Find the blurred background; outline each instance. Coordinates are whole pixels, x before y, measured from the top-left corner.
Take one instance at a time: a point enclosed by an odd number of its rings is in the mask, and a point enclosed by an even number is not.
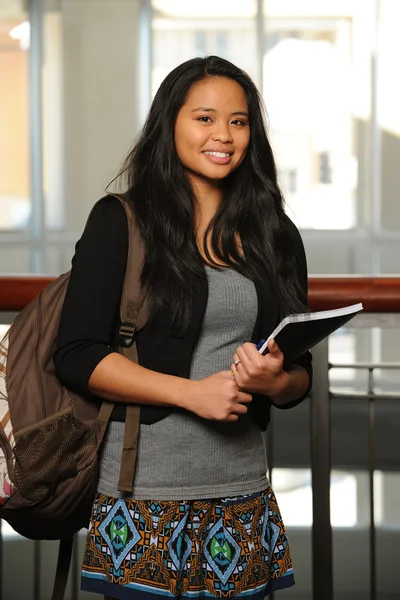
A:
[[[400,54],[400,0],[144,0],[0,0],[0,273],[22,274],[31,273],[59,274],[69,269],[75,246],[91,208],[115,175],[139,132],[152,99],[163,78],[176,65],[192,57],[219,54],[247,71],[262,93],[266,105],[270,137],[289,214],[300,229],[306,247],[310,275],[390,275],[399,273],[400,251],[400,89],[398,65]],[[342,399],[333,407],[331,505],[331,520],[334,527],[335,599],[360,600],[368,597],[368,425],[367,404]],[[310,531],[312,520],[308,438],[308,402],[276,418],[273,482],[293,546],[298,586],[278,594],[280,600],[311,598]],[[396,572],[400,567],[400,416],[399,403],[383,401],[377,414],[377,461],[374,482],[376,493],[375,517],[378,529],[378,599],[400,599]],[[329,360],[351,365],[357,361],[400,361],[399,325],[383,329],[379,326],[340,330],[329,342]],[[367,374],[349,367],[332,371],[331,385],[345,393],[367,389]],[[22,541],[5,526],[4,562],[9,568],[19,559]],[[30,599],[28,578],[17,582],[3,575],[4,598]],[[54,555],[47,547],[43,551],[41,600],[50,596]],[[400,371],[376,373],[379,390],[399,391]],[[21,586],[20,595],[7,590],[10,583]],[[13,315],[3,314],[2,323],[9,323]],[[36,567],[27,560],[27,573]],[[92,595],[81,593],[82,600]]]
[[[90,209],[112,179],[143,124],[151,99],[165,75],[179,63],[191,57],[217,53],[246,70],[262,92],[268,113],[270,133],[289,212],[303,231],[311,273],[392,273],[397,271],[400,222],[398,195],[400,172],[396,165],[400,150],[400,88],[397,73],[400,44],[397,25],[400,17],[399,0],[204,0],[200,3],[177,0],[0,0],[0,226],[1,232],[0,271],[56,273],[68,268],[73,248]]]

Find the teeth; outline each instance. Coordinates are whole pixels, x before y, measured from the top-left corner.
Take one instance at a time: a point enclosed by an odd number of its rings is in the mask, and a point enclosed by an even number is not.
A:
[[[216,152],[212,152],[206,151],[205,154],[217,157],[226,158],[224,157],[229,157],[229,153]]]

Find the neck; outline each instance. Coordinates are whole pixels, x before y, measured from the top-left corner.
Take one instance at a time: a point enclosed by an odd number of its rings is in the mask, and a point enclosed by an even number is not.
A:
[[[203,181],[192,181],[196,199],[196,203],[195,210],[197,229],[205,229],[217,210],[222,200],[222,191],[220,186],[214,182]]]

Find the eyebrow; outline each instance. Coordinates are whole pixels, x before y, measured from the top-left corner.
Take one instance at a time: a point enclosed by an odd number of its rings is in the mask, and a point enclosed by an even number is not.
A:
[[[194,109],[190,112],[200,112],[198,111],[207,112],[217,112],[216,110],[211,108],[205,107],[199,107]],[[231,112],[231,116],[236,116],[238,115],[247,117],[249,116],[247,112],[245,111],[236,111],[232,113]]]

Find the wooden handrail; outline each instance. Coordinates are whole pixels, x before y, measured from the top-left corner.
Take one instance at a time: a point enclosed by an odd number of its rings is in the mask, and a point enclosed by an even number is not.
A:
[[[0,276],[0,311],[20,311],[34,298],[43,290],[43,288],[57,277],[52,276],[18,275],[9,275],[5,276]]]
[[[309,277],[309,303],[311,311],[331,309],[359,302],[363,303],[365,312],[377,313],[400,312],[400,278],[388,277],[375,277],[342,276],[338,277]],[[52,276],[18,275],[0,276],[0,311],[18,311],[23,309],[45,286],[56,278]]]
[[[311,310],[325,310],[362,302],[364,307],[364,312],[375,313],[395,313],[400,312],[400,277],[375,277],[342,276],[338,277],[309,277],[309,304]]]

